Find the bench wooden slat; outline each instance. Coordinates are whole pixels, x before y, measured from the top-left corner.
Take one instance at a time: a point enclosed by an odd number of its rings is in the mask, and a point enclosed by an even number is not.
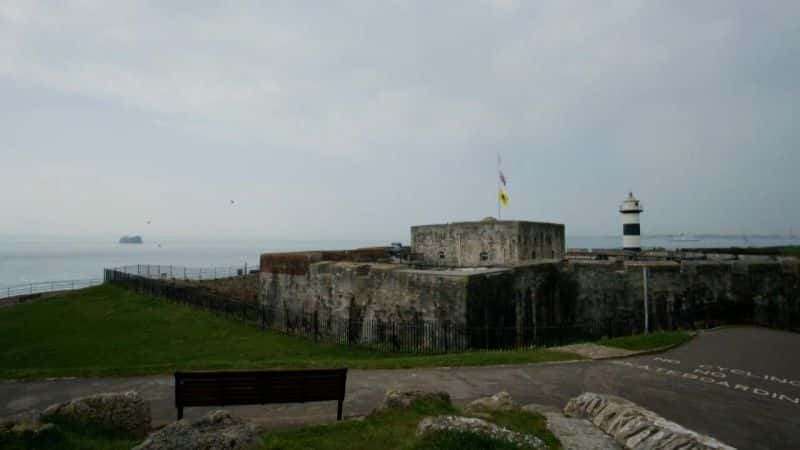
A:
[[[175,403],[178,410],[178,419],[182,419],[184,406],[217,406],[286,403],[299,403],[338,400],[337,420],[342,420],[342,408],[345,392],[347,368],[337,369],[285,370],[263,371],[184,372],[175,372]]]

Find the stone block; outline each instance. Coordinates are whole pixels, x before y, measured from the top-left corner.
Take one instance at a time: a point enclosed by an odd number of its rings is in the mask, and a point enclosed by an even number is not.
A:
[[[507,411],[512,410],[518,407],[508,392],[502,391],[489,397],[480,398],[475,400],[468,405],[465,410],[468,412],[491,411]]]
[[[451,404],[451,399],[448,393],[440,391],[430,392],[419,390],[390,390],[386,392],[383,402],[377,410],[396,409],[408,409],[416,400],[426,400],[443,402],[447,404]]]
[[[222,449],[235,450],[253,448],[258,443],[263,429],[258,425],[232,416],[225,410],[215,410],[196,420],[183,419],[172,423],[153,433],[141,444],[133,450],[211,450]]]
[[[92,425],[114,431],[123,431],[133,436],[142,437],[146,436],[150,429],[151,419],[149,404],[135,391],[130,391],[119,393],[103,393],[74,399],[64,403],[56,404],[47,407],[42,414],[41,421],[65,422]]]
[[[623,398],[587,392],[570,400],[564,407],[564,414],[569,417],[586,418],[601,430],[610,436],[625,449],[636,450],[665,450],[679,448],[702,450],[733,450],[733,448],[713,438],[689,430]]]
[[[434,417],[425,417],[418,425],[417,430],[417,434],[422,436],[437,432],[446,431],[453,431],[469,433],[473,433],[486,436],[496,440],[505,441],[523,448],[545,448],[545,444],[537,436],[514,432],[482,419],[469,417],[455,416],[438,416]]]

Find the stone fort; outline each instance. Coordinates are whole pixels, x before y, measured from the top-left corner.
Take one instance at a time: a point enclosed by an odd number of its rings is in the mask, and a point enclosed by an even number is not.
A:
[[[488,218],[481,221],[418,226],[411,227],[411,245],[335,251],[313,251],[261,254],[259,300],[285,322],[311,313],[323,325],[333,319],[395,321],[431,320],[471,327],[522,328],[584,322],[616,321],[627,318],[634,327],[641,327],[644,305],[644,268],[647,268],[648,305],[651,329],[672,329],[686,312],[711,309],[758,323],[791,327],[800,326],[800,279],[797,259],[727,255],[700,255],[675,252],[565,251],[565,225],[526,221],[505,221]]]

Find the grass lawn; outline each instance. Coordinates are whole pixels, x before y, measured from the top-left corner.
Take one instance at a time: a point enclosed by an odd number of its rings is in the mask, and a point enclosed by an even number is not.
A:
[[[674,331],[670,332],[658,332],[645,335],[638,335],[608,339],[597,342],[602,345],[636,351],[641,351],[661,348],[684,343],[692,339],[692,337],[688,332],[682,331]]]
[[[409,410],[394,410],[377,413],[360,420],[351,420],[336,424],[270,432],[264,435],[262,448],[271,450],[328,449],[333,450],[378,448],[387,450],[394,449],[449,449],[456,450],[517,448],[512,446],[503,446],[504,443],[466,433],[438,433],[423,439],[416,435],[417,424],[426,416],[450,414],[463,415],[454,406],[447,402],[435,401],[416,401]],[[517,410],[504,412],[493,412],[488,420],[511,430],[535,435],[544,441],[550,449],[561,449],[559,442],[546,428],[546,419],[539,414]]]
[[[0,309],[0,378],[27,379],[74,376],[113,376],[166,373],[176,370],[345,367],[354,368],[398,368],[444,366],[512,364],[579,359],[577,355],[549,350],[478,352],[441,355],[400,355],[341,345],[317,343],[309,340],[264,331],[232,321],[205,311],[142,295],[109,284],[29,303]]]
[[[80,449],[85,450],[127,450],[141,443],[142,439],[134,438],[116,433],[111,433],[90,427],[64,424],[58,424],[54,431],[35,438],[31,436],[15,436],[10,433],[0,432],[0,448],[7,450],[26,450],[33,449],[66,450]]]

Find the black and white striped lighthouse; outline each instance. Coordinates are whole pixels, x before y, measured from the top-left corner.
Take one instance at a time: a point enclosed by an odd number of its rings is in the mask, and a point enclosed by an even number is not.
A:
[[[643,207],[638,199],[633,196],[632,192],[629,192],[628,196],[622,203],[620,207],[620,212],[622,216],[623,228],[623,244],[624,250],[635,251],[641,251],[640,220],[640,213],[644,211]]]

